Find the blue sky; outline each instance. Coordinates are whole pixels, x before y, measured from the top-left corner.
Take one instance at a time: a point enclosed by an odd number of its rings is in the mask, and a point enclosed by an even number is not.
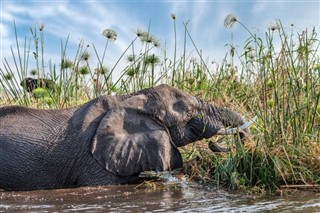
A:
[[[232,13],[254,33],[263,33],[279,18],[284,27],[290,30],[303,30],[307,28],[311,30],[314,26],[319,33],[320,25],[320,0],[290,1],[285,0],[279,1],[275,0],[219,1],[210,0],[194,1],[181,1],[177,0],[171,1],[98,1],[75,0],[43,1],[29,1],[1,0],[1,68],[3,68],[2,61],[6,58],[13,63],[10,51],[10,46],[15,46],[13,22],[16,24],[21,47],[25,38],[32,38],[29,28],[37,24],[44,24],[45,47],[45,60],[46,64],[50,58],[54,63],[59,64],[61,49],[61,40],[66,41],[67,36],[70,35],[67,55],[71,58],[75,55],[75,50],[81,38],[90,46],[89,50],[93,56],[92,42],[97,48],[100,55],[107,40],[101,34],[104,29],[109,28],[114,29],[118,35],[117,40],[109,45],[106,63],[107,67],[111,67],[135,37],[134,31],[139,29],[147,31],[150,25],[150,32],[159,39],[162,46],[158,49],[157,54],[163,56],[165,48],[168,55],[172,59],[174,42],[173,21],[170,15],[175,13],[176,17],[178,55],[182,53],[183,49],[184,28],[182,24],[188,22],[190,34],[197,46],[202,52],[205,59],[219,63],[228,51],[226,44],[232,43],[237,46],[242,46],[249,35],[240,25],[236,25],[231,29],[224,29],[223,22],[225,16]],[[190,40],[187,45],[190,54],[196,54]],[[29,69],[33,66],[31,57]],[[33,43],[30,51],[34,51]],[[120,63],[125,66],[125,60]]]

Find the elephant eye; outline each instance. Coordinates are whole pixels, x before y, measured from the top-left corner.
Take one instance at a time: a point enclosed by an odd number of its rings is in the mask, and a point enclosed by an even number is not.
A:
[[[189,105],[182,101],[179,101],[173,105],[173,110],[178,113],[188,117],[189,118],[193,116],[193,111],[194,107]]]

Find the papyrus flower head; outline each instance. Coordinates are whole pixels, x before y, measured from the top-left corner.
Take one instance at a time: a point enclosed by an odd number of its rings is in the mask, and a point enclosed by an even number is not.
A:
[[[238,21],[235,15],[233,14],[229,14],[225,17],[224,22],[224,27],[226,28],[230,28],[232,27],[234,23]]]
[[[102,33],[102,35],[108,39],[108,40],[115,41],[117,39],[117,35],[116,31],[115,31],[111,29],[105,29]]]

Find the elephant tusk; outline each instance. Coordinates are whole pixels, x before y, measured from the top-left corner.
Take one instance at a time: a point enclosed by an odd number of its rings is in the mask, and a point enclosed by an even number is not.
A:
[[[257,117],[256,115],[255,117],[242,125],[238,127],[226,129],[225,128],[221,129],[217,132],[217,135],[233,135],[239,133],[237,132],[241,132],[246,129],[256,121]]]

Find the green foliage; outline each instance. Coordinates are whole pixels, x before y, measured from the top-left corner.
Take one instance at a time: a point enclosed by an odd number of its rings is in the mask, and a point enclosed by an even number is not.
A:
[[[53,104],[53,99],[50,97],[44,97],[44,101],[48,106],[52,106]]]
[[[214,170],[213,175],[217,180],[223,180],[223,181],[227,187],[233,190],[242,189],[247,190],[253,187],[256,187],[271,191],[274,187],[278,185],[280,181],[280,179],[277,175],[274,164],[270,156],[264,154],[260,151],[249,152],[244,150],[238,150],[235,152],[230,152],[226,158],[221,160],[221,161]]]
[[[102,53],[98,53],[94,45],[90,46],[81,41],[74,57],[67,55],[68,39],[61,43],[61,59],[59,64],[45,64],[44,35],[44,25],[37,25],[30,29],[32,38],[20,45],[15,26],[16,49],[12,48],[13,65],[5,58],[0,72],[0,105],[17,104],[42,108],[63,108],[80,104],[103,94],[125,94],[162,83],[166,83],[181,89],[200,98],[231,108],[248,118],[258,115],[258,121],[250,128],[252,136],[247,141],[244,147],[232,141],[226,144],[231,151],[226,154],[213,154],[206,148],[192,146],[183,151],[184,160],[197,159],[198,163],[192,168],[187,170],[191,178],[204,183],[227,187],[231,189],[270,191],[275,189],[281,184],[320,183],[320,165],[318,156],[320,155],[320,62],[319,49],[320,43],[315,29],[295,32],[294,28],[287,31],[280,21],[269,27],[262,37],[252,32],[232,14],[227,16],[224,23],[226,28],[230,28],[237,24],[241,25],[249,35],[242,48],[231,44],[226,45],[229,50],[221,64],[216,64],[216,69],[210,68],[211,64],[203,60],[202,55],[188,30],[188,22],[183,24],[184,28],[183,53],[181,57],[177,57],[177,17],[172,13],[174,39],[173,59],[167,57],[167,49],[159,53],[160,40],[150,33],[150,26],[146,32],[138,29],[127,48],[113,65],[105,62],[109,41],[116,42],[117,34],[113,29],[106,29],[101,33],[106,43]],[[34,78],[46,78],[55,82],[52,88],[37,88],[30,94],[22,89],[20,81],[28,76],[28,72]],[[193,47],[196,54],[188,56],[186,52],[186,45]],[[123,70],[119,70],[118,65],[122,60],[126,60],[127,65]],[[88,62],[95,56],[99,64],[94,66]],[[28,68],[29,60],[34,60],[36,67]],[[120,78],[114,79],[114,71],[120,72]],[[34,46],[31,52],[31,42]]]
[[[35,98],[38,99],[42,98],[49,97],[49,94],[47,90],[43,88],[37,88],[32,91],[32,92]]]

